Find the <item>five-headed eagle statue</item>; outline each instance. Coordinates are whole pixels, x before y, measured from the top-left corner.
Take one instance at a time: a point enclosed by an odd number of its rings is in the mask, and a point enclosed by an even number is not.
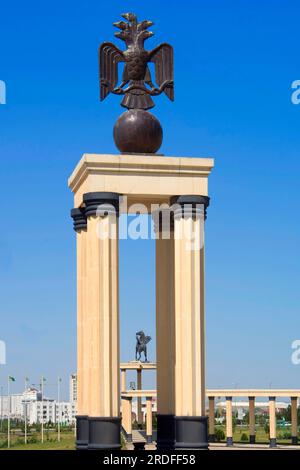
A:
[[[156,96],[164,92],[173,102],[174,98],[173,67],[173,50],[172,46],[166,43],[162,43],[151,51],[144,50],[144,41],[155,34],[147,29],[154,23],[146,20],[138,23],[136,14],[130,13],[126,13],[121,16],[128,21],[121,21],[113,24],[122,31],[115,33],[115,36],[123,40],[126,44],[127,49],[123,51],[110,42],[106,42],[101,45],[99,50],[100,68],[100,86],[101,92],[100,99],[103,101],[110,92],[120,95],[125,95],[121,104],[124,108],[132,109],[142,109],[146,110],[152,108],[154,104],[151,96]],[[121,84],[118,85],[118,65],[121,61],[125,63]],[[155,67],[155,77],[158,88],[153,83],[148,65],[149,61],[153,63]]]

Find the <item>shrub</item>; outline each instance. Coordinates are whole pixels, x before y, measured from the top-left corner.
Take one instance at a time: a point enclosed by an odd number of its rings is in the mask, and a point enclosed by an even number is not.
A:
[[[241,437],[241,441],[243,441],[244,442],[249,440],[249,438],[247,434],[246,433],[242,433]]]
[[[264,427],[265,433],[268,434],[269,434],[270,430],[269,425],[267,422]]]
[[[8,444],[7,440],[3,440],[5,441],[0,441],[0,448],[5,448],[9,445]]]
[[[220,442],[221,440],[225,440],[225,434],[223,430],[221,429],[216,429],[215,434],[215,438],[217,442]]]
[[[36,435],[32,435],[28,440],[27,442],[31,444],[35,444],[38,443],[38,440]]]

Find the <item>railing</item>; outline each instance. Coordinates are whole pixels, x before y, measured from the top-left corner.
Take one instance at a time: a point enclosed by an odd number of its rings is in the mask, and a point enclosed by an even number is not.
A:
[[[228,446],[233,445],[232,409],[232,397],[247,397],[249,401],[249,439],[250,443],[254,444],[256,439],[255,432],[255,398],[263,397],[267,397],[269,401],[269,429],[270,447],[276,447],[276,398],[283,397],[289,397],[291,401],[291,441],[295,446],[298,442],[298,422],[297,411],[298,399],[300,396],[300,390],[262,390],[207,390],[207,395],[209,402],[209,436],[210,442],[214,442],[215,438],[215,397],[224,397],[226,401],[226,441]]]
[[[233,446],[233,427],[232,398],[237,397],[241,398],[246,397],[249,401],[249,443],[254,444],[256,440],[255,419],[255,398],[268,397],[269,417],[269,435],[270,447],[276,447],[276,398],[290,398],[291,404],[291,442],[294,446],[298,444],[298,417],[297,409],[300,396],[300,390],[282,389],[278,390],[262,389],[247,389],[239,390],[222,389],[220,390],[207,390],[206,395],[208,399],[209,442],[215,442],[215,398],[220,398],[224,397],[226,401],[226,442],[228,446]],[[121,364],[121,402],[122,424],[126,437],[129,442],[132,440],[132,403],[133,399],[137,399],[137,421],[140,426],[143,422],[142,403],[142,398],[146,398],[146,438],[148,443],[152,442],[152,426],[153,400],[156,399],[156,390],[142,390],[142,370],[156,370],[156,363],[145,363],[132,361],[132,362]],[[126,390],[126,370],[137,370],[137,384],[138,390]]]

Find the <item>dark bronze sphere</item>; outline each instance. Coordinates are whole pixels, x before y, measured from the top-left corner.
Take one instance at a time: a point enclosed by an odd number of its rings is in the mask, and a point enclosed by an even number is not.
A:
[[[118,119],[114,127],[114,140],[117,147],[121,153],[147,153],[152,154],[157,152],[162,144],[163,132],[160,123],[156,117],[147,111],[140,109],[131,109],[122,114]]]

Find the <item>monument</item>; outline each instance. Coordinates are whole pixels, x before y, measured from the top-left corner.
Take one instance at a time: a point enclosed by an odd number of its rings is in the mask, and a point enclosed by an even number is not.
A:
[[[148,110],[154,106],[153,97],[164,92],[172,101],[174,96],[173,71],[173,48],[165,43],[150,51],[144,50],[144,41],[153,34],[147,29],[153,24],[149,21],[138,22],[136,15],[129,13],[123,15],[125,20],[114,24],[121,31],[115,34],[126,43],[126,50],[122,51],[111,43],[104,43],[100,48],[100,80],[101,100],[111,93],[123,96],[122,105],[128,110],[120,116],[114,128],[114,137],[120,155],[84,154],[69,179],[69,186],[74,194],[74,208],[71,212],[77,237],[77,366],[78,384],[77,425],[77,449],[120,449],[120,393],[118,252],[119,214],[133,211],[136,204],[142,204],[153,217],[156,236],[156,348],[157,370],[157,448],[161,450],[188,449],[207,449],[208,445],[205,405],[205,351],[204,222],[209,201],[208,192],[208,177],[215,162],[210,158],[188,158],[156,155],[162,141],[162,126]],[[124,61],[122,81],[118,84],[118,65]],[[149,68],[150,61],[154,63],[156,85]]]
[[[146,336],[143,331],[140,331],[136,333],[136,350],[135,357],[136,361],[140,361],[141,359],[141,354],[144,353],[144,361],[148,363],[147,354],[147,345],[151,338],[150,336]]]

